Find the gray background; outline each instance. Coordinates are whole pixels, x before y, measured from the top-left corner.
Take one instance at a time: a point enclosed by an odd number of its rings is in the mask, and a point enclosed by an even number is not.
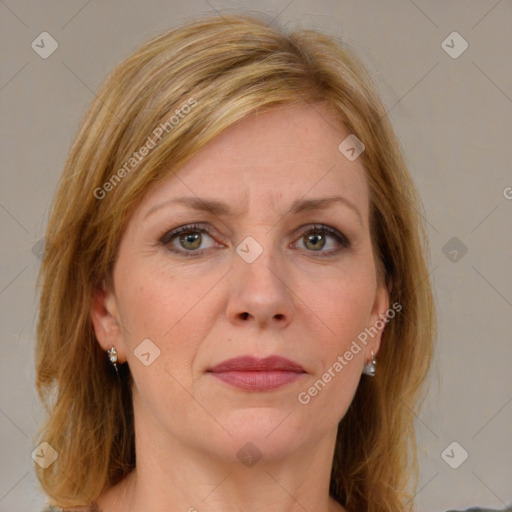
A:
[[[439,346],[429,395],[417,424],[421,473],[417,504],[420,512],[432,512],[477,505],[501,508],[512,502],[512,378],[511,369],[512,293],[511,265],[512,159],[511,119],[512,115],[512,5],[510,1],[392,1],[288,0],[259,2],[256,9],[270,14],[285,25],[317,28],[343,37],[356,49],[374,75],[402,143],[413,177],[423,199],[431,243],[430,271],[435,288],[439,318]],[[32,465],[33,436],[43,413],[34,388],[33,346],[37,297],[34,286],[39,260],[33,246],[43,237],[49,204],[78,124],[107,73],[146,39],[189,18],[227,8],[232,11],[251,9],[250,2],[188,1],[186,6],[176,0],[124,1],[56,1],[0,0],[2,59],[0,82],[2,163],[0,195],[0,221],[2,236],[0,263],[1,356],[0,367],[0,511],[38,512],[45,500],[38,492]],[[59,45],[53,54],[44,60],[30,46],[42,31],[49,32]],[[458,58],[451,58],[441,43],[456,30],[470,45]],[[454,441],[459,444],[444,457],[456,466],[466,449],[469,457],[455,470],[440,455]],[[454,53],[463,47],[453,36],[446,41]]]

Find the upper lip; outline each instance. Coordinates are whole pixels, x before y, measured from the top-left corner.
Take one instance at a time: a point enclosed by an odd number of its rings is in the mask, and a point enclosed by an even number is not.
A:
[[[250,356],[243,356],[230,359],[222,362],[213,367],[207,369],[207,371],[215,373],[234,371],[289,371],[299,373],[306,372],[301,365],[289,359],[279,356],[271,356],[261,359]]]

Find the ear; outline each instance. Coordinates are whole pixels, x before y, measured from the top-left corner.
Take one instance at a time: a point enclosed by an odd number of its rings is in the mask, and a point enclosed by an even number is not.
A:
[[[121,364],[126,361],[124,342],[122,336],[122,332],[115,295],[112,291],[108,291],[103,283],[95,291],[91,308],[90,314],[97,340],[103,350],[106,351],[113,346],[116,348],[118,355],[118,360]]]
[[[389,285],[383,282],[378,284],[372,309],[370,316],[370,324],[368,328],[371,332],[378,331],[374,336],[370,338],[367,344],[367,350],[370,354],[372,350],[375,358],[379,350],[383,332],[388,320],[388,315],[386,314],[389,310],[390,306],[389,304],[390,300],[389,296],[390,292]]]

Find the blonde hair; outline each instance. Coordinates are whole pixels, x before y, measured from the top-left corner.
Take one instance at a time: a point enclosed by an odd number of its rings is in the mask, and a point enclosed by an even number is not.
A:
[[[423,398],[435,340],[434,307],[426,260],[428,250],[425,229],[417,211],[420,201],[375,86],[355,54],[341,40],[309,29],[290,32],[268,26],[263,19],[247,15],[231,15],[193,21],[153,38],[123,62],[108,77],[86,115],[71,148],[54,201],[46,235],[47,243],[38,281],[41,290],[36,352],[37,390],[49,414],[38,435],[58,452],[58,459],[46,469],[34,465],[40,482],[54,504],[64,508],[90,504],[105,490],[117,483],[135,467],[135,446],[131,392],[132,377],[127,364],[121,366],[121,379],[117,379],[96,339],[90,316],[93,293],[102,281],[110,282],[119,242],[128,219],[151,185],[169,176],[223,130],[255,111],[278,105],[323,102],[349,131],[365,143],[361,157],[370,191],[371,233],[380,276],[390,291],[390,303],[400,303],[403,311],[385,326],[375,378],[362,377],[352,404],[339,425],[330,483],[330,494],[349,511],[394,512],[413,509],[411,498],[417,485],[418,475],[414,420]],[[135,152],[154,143],[142,158],[132,161]]]

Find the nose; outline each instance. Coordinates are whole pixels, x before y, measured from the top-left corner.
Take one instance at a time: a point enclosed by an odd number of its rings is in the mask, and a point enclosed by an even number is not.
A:
[[[276,326],[282,329],[291,322],[294,312],[294,300],[293,285],[290,281],[290,273],[282,259],[272,254],[270,250],[265,250],[250,264],[237,254],[234,255],[233,267],[229,277],[230,281],[229,298],[227,304],[227,314],[230,321],[239,324],[253,322],[257,328]]]

